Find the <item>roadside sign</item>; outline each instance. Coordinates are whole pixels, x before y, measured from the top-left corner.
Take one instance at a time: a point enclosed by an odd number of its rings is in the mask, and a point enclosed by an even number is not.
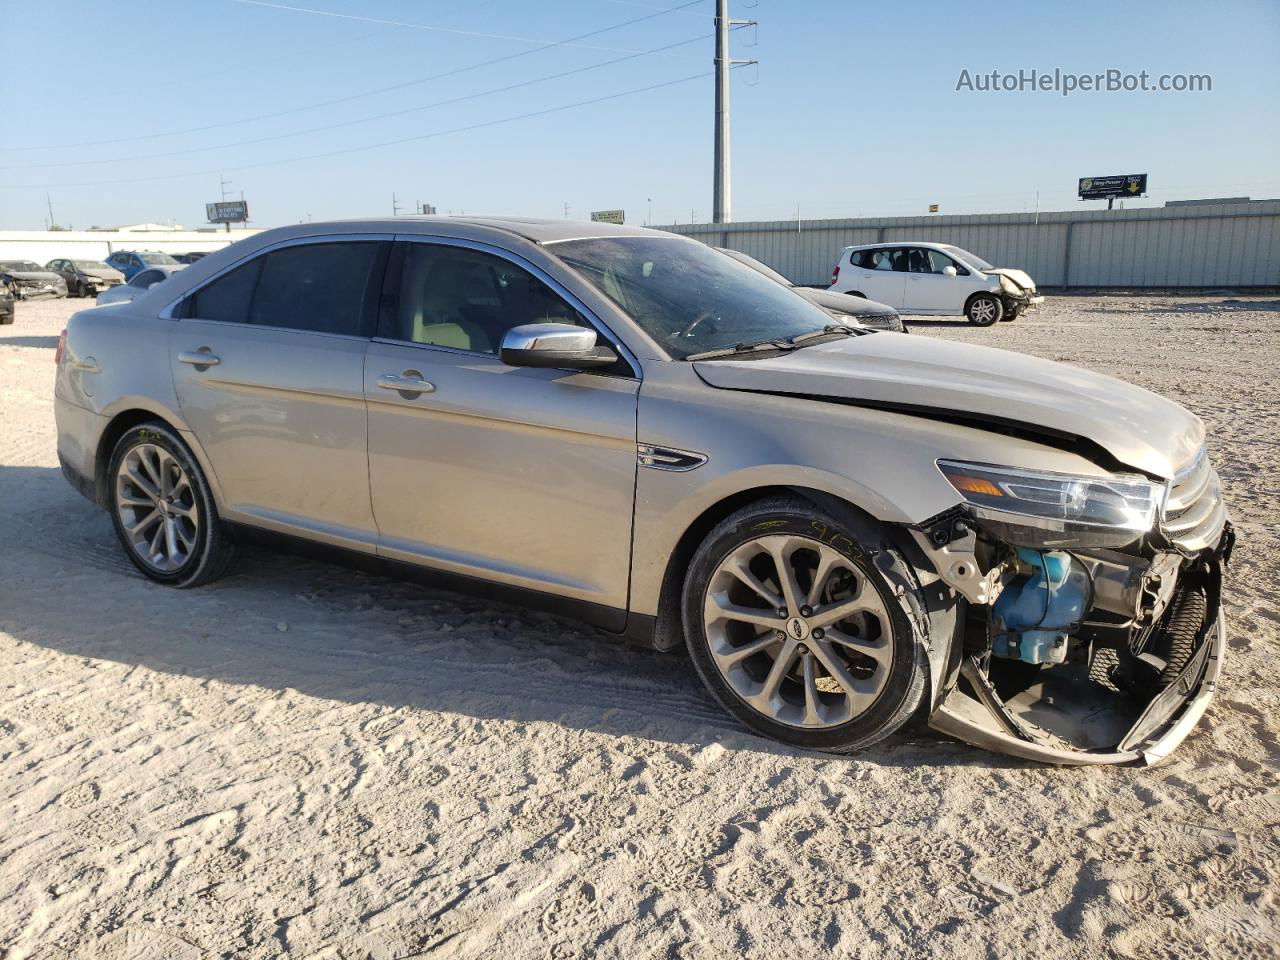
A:
[[[1109,199],[1125,197],[1136,197],[1147,194],[1147,173],[1134,175],[1122,175],[1087,178],[1080,178],[1078,185],[1078,198],[1082,200],[1097,199]]]
[[[223,223],[227,224],[244,222],[248,221],[247,201],[225,201],[206,204],[207,219],[211,223]]]
[[[591,214],[591,221],[616,224],[624,224],[625,220],[625,210],[613,210],[593,211]]]
[[[929,204],[928,209],[928,213],[935,213],[939,212],[939,204]]]

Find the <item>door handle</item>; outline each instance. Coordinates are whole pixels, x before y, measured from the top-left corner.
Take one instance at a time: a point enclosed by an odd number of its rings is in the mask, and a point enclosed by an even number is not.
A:
[[[412,394],[433,393],[436,388],[433,384],[417,376],[408,375],[417,371],[406,371],[406,375],[383,374],[377,380],[378,387],[389,390],[393,390],[401,393]]]
[[[202,348],[195,351],[186,351],[179,353],[178,358],[179,362],[196,366],[212,366],[220,364],[220,358],[208,351],[208,348]]]

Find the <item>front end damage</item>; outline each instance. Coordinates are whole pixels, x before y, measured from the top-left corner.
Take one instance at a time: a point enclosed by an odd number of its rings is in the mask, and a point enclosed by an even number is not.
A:
[[[932,596],[955,606],[939,621],[953,624],[953,638],[933,659],[938,676],[929,724],[937,730],[978,746],[1028,759],[1061,764],[1155,763],[1169,754],[1195,726],[1214,693],[1225,645],[1225,625],[1221,608],[1222,575],[1234,541],[1215,473],[1202,452],[1168,484],[1125,476],[1086,478],[1033,473],[989,465],[939,461],[939,467],[966,502],[909,530],[937,575]]]

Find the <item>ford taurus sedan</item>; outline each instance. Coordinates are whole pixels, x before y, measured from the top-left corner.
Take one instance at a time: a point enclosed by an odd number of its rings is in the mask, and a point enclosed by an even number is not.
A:
[[[1226,637],[1220,589],[1233,538],[1201,421],[1175,403],[1107,376],[1012,353],[843,325],[781,285],[695,241],[642,228],[513,219],[400,218],[277,228],[213,253],[126,304],[76,313],[59,345],[55,394],[59,458],[68,481],[111,514],[123,550],[142,573],[159,583],[191,588],[222,575],[245,541],[318,549],[361,566],[543,606],[666,651],[684,644],[693,669],[725,709],[755,731],[798,747],[845,751],[872,745],[920,711],[943,733],[1023,757],[1068,764],[1156,761],[1176,747],[1203,714],[1217,684]]]

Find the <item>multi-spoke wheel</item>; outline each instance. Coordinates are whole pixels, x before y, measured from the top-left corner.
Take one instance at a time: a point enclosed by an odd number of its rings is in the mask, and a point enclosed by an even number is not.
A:
[[[1003,303],[997,298],[988,294],[978,294],[969,301],[966,307],[966,317],[972,324],[983,327],[990,326],[1001,320],[1004,313]]]
[[[171,585],[190,586],[205,582],[221,574],[235,550],[218,527],[216,509],[203,474],[180,438],[166,425],[149,422],[126,431],[116,444],[110,467],[112,516],[119,538],[136,566],[151,578]]]
[[[723,522],[708,538],[694,558],[685,587],[685,629],[691,655],[704,681],[721,702],[749,725],[769,735],[802,746],[846,751],[871,743],[900,726],[919,702],[924,682],[924,649],[884,572],[868,561],[867,549],[890,550],[874,524],[858,520],[856,530],[803,501],[787,499],[751,505]],[[861,544],[869,536],[877,542]]]
[[[128,544],[142,561],[160,572],[173,572],[189,561],[199,533],[200,517],[190,479],[175,458],[156,443],[138,443],[127,451],[119,465],[116,476],[116,502]]]

